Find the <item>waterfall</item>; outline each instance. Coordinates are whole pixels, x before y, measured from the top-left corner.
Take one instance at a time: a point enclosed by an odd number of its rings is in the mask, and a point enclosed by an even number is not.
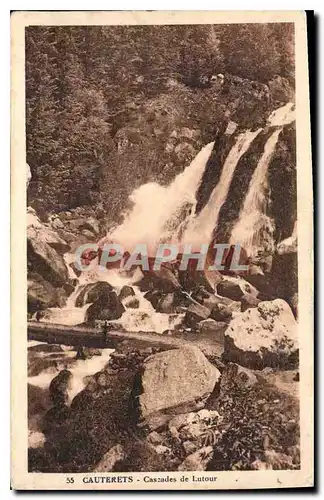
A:
[[[260,128],[253,132],[249,130],[238,135],[236,142],[230,151],[224,163],[220,179],[213,191],[208,202],[201,212],[194,218],[190,222],[182,239],[182,243],[189,243],[195,246],[204,243],[210,243],[212,236],[214,230],[217,226],[220,210],[227,197],[229,189],[235,169],[241,156],[247,151],[253,141],[262,129]]]
[[[171,184],[165,187],[155,183],[148,183],[135,190],[130,197],[134,205],[132,210],[126,217],[122,224],[110,234],[112,240],[121,244],[124,248],[133,249],[137,243],[145,243],[148,247],[149,253],[154,254],[157,244],[164,241],[174,241],[175,234],[178,232],[180,223],[194,212],[196,201],[196,191],[215,143],[211,142],[202,149],[187,168],[175,178]]]
[[[28,344],[28,351],[29,363],[36,363],[40,358],[44,366],[48,365],[48,368],[43,369],[38,375],[28,377],[28,385],[39,388],[44,397],[45,407],[41,405],[34,415],[29,418],[28,425],[28,446],[32,448],[42,447],[45,443],[46,439],[43,433],[42,420],[46,412],[51,406],[48,390],[51,382],[56,375],[63,369],[68,369],[72,375],[70,383],[67,390],[68,398],[68,406],[72,403],[74,397],[86,387],[90,376],[104,369],[108,362],[113,349],[102,349],[100,357],[96,355],[86,360],[76,359],[76,350],[67,348],[61,345],[62,351],[58,353],[54,345],[52,352],[48,345],[38,342],[29,341]],[[44,345],[44,351],[33,352],[34,345]]]
[[[220,179],[203,210],[197,216],[195,213],[196,201],[196,192],[214,146],[213,142],[206,145],[184,171],[178,175],[170,185],[165,187],[155,183],[148,183],[133,191],[130,197],[133,207],[120,226],[113,230],[109,235],[112,241],[119,243],[126,249],[133,249],[137,243],[143,243],[148,246],[149,254],[154,254],[157,244],[162,242],[179,243],[189,243],[195,246],[210,242],[214,230],[217,226],[220,210],[226,199],[236,167],[240,159],[247,151],[254,140],[263,129],[259,128],[255,131],[248,130],[237,135],[235,143],[231,149],[224,163]],[[273,111],[267,121],[267,127],[282,127],[293,122],[295,118],[294,103],[288,103]]]
[[[163,241],[182,245],[187,243],[193,245],[193,250],[204,243],[210,243],[219,218],[221,208],[228,196],[234,173],[240,159],[248,150],[254,140],[263,129],[253,131],[249,130],[237,134],[235,141],[223,165],[220,178],[204,208],[196,215],[195,210],[197,202],[196,193],[214,146],[212,142],[203,147],[188,167],[174,178],[169,186],[161,186],[156,183],[148,183],[134,190],[130,197],[133,207],[125,217],[123,222],[109,233],[109,239],[122,245],[125,250],[133,250],[138,243],[146,244],[150,254],[154,256],[157,245]],[[267,128],[277,127],[272,133],[266,143],[253,175],[238,219],[231,234],[230,243],[240,243],[250,256],[267,238],[272,242],[273,223],[265,213],[268,167],[283,126],[295,120],[293,103],[289,103],[272,112],[268,119]],[[87,271],[83,272],[78,279],[70,268],[68,277],[78,280],[78,285],[68,300],[65,308],[54,308],[47,311],[42,321],[72,325],[81,324],[84,320],[86,311],[90,304],[85,304],[81,307],[76,307],[74,303],[86,284],[107,281],[118,291],[123,285],[131,285],[139,281],[142,274],[130,276],[116,270],[103,270],[98,267],[98,260],[93,260]],[[135,294],[141,306],[137,309],[128,309],[117,322],[125,329],[135,331],[142,330],[160,332],[175,327],[177,320],[166,314],[157,313],[139,290],[134,286]],[[67,254],[64,258],[68,268],[73,256]],[[37,224],[37,219],[31,213],[32,223]]]
[[[76,350],[73,348],[69,350],[65,350],[62,352],[51,351],[40,352],[40,357],[56,362],[56,367],[53,366],[48,369],[48,371],[44,370],[39,375],[28,377],[28,383],[44,389],[48,388],[52,379],[63,369],[67,369],[71,371],[72,375],[71,383],[68,389],[69,402],[71,403],[75,395],[82,390],[83,390],[87,382],[86,377],[96,373],[103,369],[108,362],[113,349],[103,349],[100,356],[94,356],[86,360],[76,359]],[[28,349],[32,348],[33,344],[29,341],[28,345]]]
[[[140,269],[136,269],[132,276],[127,276],[115,269],[100,271],[97,265],[91,265],[95,268],[91,271],[84,271],[80,276],[79,283],[68,299],[65,306],[62,308],[57,307],[47,309],[41,319],[42,322],[67,325],[79,325],[85,321],[85,315],[88,308],[91,304],[86,302],[87,296],[91,288],[91,286],[83,298],[83,303],[80,307],[76,307],[76,300],[87,285],[91,284],[95,285],[98,281],[105,281],[114,287],[118,295],[123,285],[131,285],[139,302],[139,309],[126,309],[121,318],[111,321],[115,325],[120,325],[121,328],[127,331],[138,332],[142,331],[149,332],[162,333],[167,330],[174,329],[182,320],[184,314],[169,314],[156,312],[152,305],[144,296],[145,293],[140,291],[139,287],[132,285],[139,281],[142,276]]]
[[[125,331],[140,332],[153,332],[162,334],[165,330],[173,330],[176,326],[180,324],[184,316],[184,313],[178,314],[169,314],[156,312],[152,304],[144,297],[145,292],[141,292],[137,286],[132,286],[135,293],[135,297],[139,300],[139,309],[126,309],[120,319],[112,321],[115,324],[120,324]]]
[[[133,207],[119,226],[109,233],[110,240],[121,244],[126,250],[131,250],[139,243],[146,244],[153,255],[159,242],[168,242],[180,244],[190,243],[194,247],[211,241],[214,230],[217,226],[221,208],[228,196],[234,173],[240,159],[247,151],[262,129],[253,132],[249,130],[238,134],[222,168],[221,176],[208,201],[198,215],[195,211],[197,202],[196,193],[214,146],[212,142],[203,147],[188,167],[176,177],[170,185],[165,187],[155,183],[148,183],[133,191],[130,197]],[[268,168],[283,126],[287,125],[294,121],[294,105],[289,103],[270,114],[267,127],[277,127],[269,137],[253,174],[240,212],[230,238],[230,243],[239,243],[250,256],[264,246],[267,239],[273,243],[273,223],[266,214],[266,193],[268,186]],[[70,280],[74,280],[77,285],[63,308],[50,308],[45,311],[41,321],[69,325],[77,325],[84,322],[86,312],[90,304],[86,304],[86,293],[81,307],[76,307],[76,301],[80,294],[88,284],[105,281],[113,286],[117,294],[124,285],[133,285],[139,281],[142,275],[139,268],[130,276],[116,270],[99,268],[97,259],[93,260],[87,271],[83,271],[78,278],[70,266],[75,260],[74,254],[64,254],[64,260],[68,270]],[[72,372],[71,384],[68,390],[69,403],[88,384],[88,376],[104,369],[112,353],[112,349],[103,349],[100,356],[95,356],[86,360],[76,360],[76,350],[63,348],[58,353],[56,348],[48,351],[48,347],[38,354],[44,362],[44,369],[38,374],[27,379],[30,384],[47,391],[51,380],[64,367]],[[181,323],[185,313],[174,314],[158,313],[137,286],[132,286],[139,305],[137,309],[127,308],[120,318],[111,322],[126,330],[136,332],[140,331],[162,333],[166,330],[173,330]],[[29,421],[31,427],[29,431],[30,446],[40,446],[45,440],[35,416],[35,423],[31,417]],[[295,226],[293,235],[278,245],[278,253],[295,250],[297,233]],[[43,227],[33,209],[29,208],[27,219],[28,226]],[[36,345],[30,341],[28,348],[29,361],[37,362],[37,354],[31,350]],[[242,278],[228,278],[239,284]]]
[[[270,115],[267,121],[269,126],[282,126],[287,125],[291,123],[295,120],[295,105],[290,102],[285,105],[273,111]]]
[[[251,180],[249,186],[238,220],[233,228],[230,240],[231,244],[239,243],[245,250],[248,256],[255,256],[267,237],[271,245],[274,228],[272,222],[265,213],[266,209],[267,201],[266,197],[268,185],[268,167],[276,146],[282,128],[275,130],[271,135],[266,142],[263,153],[260,158]]]

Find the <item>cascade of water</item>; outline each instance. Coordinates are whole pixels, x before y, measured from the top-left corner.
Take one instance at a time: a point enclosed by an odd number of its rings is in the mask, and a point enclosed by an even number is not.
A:
[[[270,115],[268,119],[268,122],[269,126],[282,126],[287,125],[291,123],[295,120],[295,105],[290,102],[285,105],[273,111]]]
[[[121,244],[124,248],[133,249],[137,243],[145,243],[148,247],[149,253],[154,254],[157,244],[162,241],[172,241],[174,234],[178,232],[178,227],[182,222],[181,218],[189,217],[196,202],[196,191],[215,143],[211,142],[202,149],[191,163],[183,172],[179,174],[169,186],[163,187],[156,183],[148,183],[135,190],[129,199],[134,203],[133,208],[121,225],[110,234],[112,240]]]
[[[86,360],[76,359],[76,350],[65,350],[57,360],[57,367],[53,373],[53,367],[46,371],[42,371],[39,375],[33,376],[28,378],[28,383],[46,390],[49,386],[51,381],[62,369],[66,368],[71,371],[72,376],[71,383],[68,389],[69,402],[71,402],[74,396],[84,388],[86,384],[86,377],[103,369],[109,360],[110,355],[113,351],[113,349],[103,349],[100,356],[94,356]],[[58,354],[56,353],[44,352],[41,358],[45,358],[50,355],[53,359],[53,354]],[[33,344],[29,342],[28,347],[30,348]]]
[[[220,210],[227,197],[229,188],[232,180],[235,169],[240,158],[248,149],[253,141],[262,130],[261,128],[253,132],[247,131],[238,135],[236,142],[230,151],[225,161],[222,171],[220,179],[213,191],[208,202],[198,216],[191,220],[182,238],[182,243],[189,243],[195,246],[204,243],[210,243],[213,231],[217,225]]]
[[[144,297],[144,293],[137,287],[133,285],[133,289],[135,293],[135,297],[139,300],[139,305],[138,309],[126,309],[126,310],[119,320],[112,322],[115,324],[120,324],[126,331],[139,332],[141,331],[146,332],[151,332],[162,333],[167,330],[175,328],[182,320],[185,314],[169,314],[156,312],[151,303]]]
[[[265,145],[263,153],[259,160],[250,182],[243,206],[240,212],[238,220],[233,228],[230,240],[231,244],[239,243],[245,250],[248,256],[252,256],[258,252],[264,236],[264,232],[268,234],[268,239],[271,238],[274,229],[272,223],[265,213],[267,201],[266,196],[266,192],[268,185],[268,167],[276,146],[282,128],[275,130],[268,139]]]
[[[199,214],[195,215],[196,192],[214,146],[212,142],[203,147],[188,167],[166,188],[156,183],[148,183],[133,191],[130,200],[135,204],[122,223],[109,234],[110,240],[119,243],[126,249],[131,250],[139,243],[146,244],[150,253],[154,256],[157,245],[161,242],[168,242],[180,244],[190,243],[195,248],[204,243],[210,243],[214,229],[217,227],[220,210],[227,197],[237,164],[262,129],[252,131],[248,130],[237,135],[236,140],[227,157],[223,166],[221,176],[207,203]],[[281,130],[277,129],[272,133],[265,146],[264,152],[253,175],[238,221],[231,235],[231,242],[239,243],[251,253],[253,245],[257,246],[260,242],[262,230],[266,227],[271,231],[268,217],[264,214],[265,192],[267,181],[267,169]],[[79,284],[69,298],[64,309],[51,309],[43,319],[45,321],[73,325],[82,323],[89,304],[75,308],[75,301],[86,284],[101,281],[106,281],[118,289],[124,285],[136,283],[141,276],[135,274],[133,277],[126,276],[116,270],[103,270],[98,267],[98,261],[94,260],[87,271],[83,272],[78,279]],[[173,320],[166,315],[156,313],[150,303],[146,301],[139,290],[134,289],[140,304],[139,309],[127,310],[119,321],[125,329],[155,331],[162,331],[169,328]],[[268,120],[268,126],[283,126],[294,121],[294,105],[289,103],[272,112]],[[69,265],[71,256],[65,255],[65,261],[68,266],[70,279],[77,279]],[[37,219],[31,221],[36,224]]]

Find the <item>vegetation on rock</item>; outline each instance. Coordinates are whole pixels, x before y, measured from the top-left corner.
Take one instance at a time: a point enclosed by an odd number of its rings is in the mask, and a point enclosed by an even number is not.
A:
[[[294,82],[293,49],[293,24],[268,24],[173,26],[157,26],[27,27],[26,32],[26,104],[27,162],[31,167],[32,177],[29,187],[29,201],[40,214],[88,205],[104,206],[113,221],[125,207],[127,197],[134,188],[150,180],[167,183],[182,169],[204,143],[215,138],[229,117],[243,126],[256,126],[270,107],[287,101]],[[172,133],[184,127],[189,131],[172,150],[165,150]],[[272,80],[273,97],[261,98],[260,87]],[[219,73],[225,74],[224,88],[218,88],[211,78]]]

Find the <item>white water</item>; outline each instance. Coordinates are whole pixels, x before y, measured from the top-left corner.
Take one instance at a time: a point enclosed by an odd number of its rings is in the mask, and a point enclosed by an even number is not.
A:
[[[149,254],[154,254],[158,243],[162,241],[173,241],[181,219],[183,220],[194,211],[196,204],[196,191],[214,146],[213,141],[202,148],[190,165],[174,179],[170,186],[164,187],[156,183],[148,183],[133,191],[130,199],[134,204],[132,211],[128,214],[122,224],[113,231],[110,235],[113,241],[120,243],[124,248],[133,249],[137,243],[143,243],[148,246]]]
[[[30,227],[41,228],[42,226],[42,224],[39,219],[34,210],[30,207],[28,207],[27,210],[27,228]]]
[[[219,182],[213,191],[207,204],[199,214],[195,215],[197,189],[212,151],[214,143],[206,145],[187,168],[167,187],[152,183],[144,185],[134,191],[130,198],[134,205],[122,224],[108,235],[113,241],[119,243],[126,249],[133,249],[137,243],[147,244],[152,254],[159,242],[189,243],[195,246],[210,242],[214,230],[217,225],[220,211],[226,199],[237,164],[262,129],[253,132],[247,131],[239,134],[224,164]],[[269,138],[254,173],[237,222],[231,236],[231,243],[239,242],[249,253],[261,243],[262,230],[268,225],[269,219],[264,214],[266,201],[267,173],[270,160],[276,146],[281,129],[276,129]],[[69,265],[76,257],[71,254],[65,254],[64,259],[68,269],[70,279],[77,279],[79,284],[69,298],[64,308],[54,308],[47,311],[42,321],[67,325],[76,325],[84,322],[85,314],[90,304],[86,304],[81,307],[75,307],[75,301],[86,284],[106,281],[115,287],[117,294],[123,285],[131,285],[139,280],[141,273],[139,269],[131,276],[116,270],[102,270],[95,259],[90,266],[78,279],[74,272]],[[112,349],[104,349],[101,356],[95,356],[87,360],[75,360],[76,352],[65,348],[62,356],[57,356],[58,367],[43,371],[39,376],[29,378],[28,383],[46,389],[54,377],[61,369],[66,368],[72,372],[72,380],[68,391],[69,401],[85,387],[87,377],[103,369],[110,357]],[[182,320],[183,314],[176,315],[157,313],[138,287],[133,286],[139,305],[138,309],[127,309],[119,320],[112,321],[126,330],[136,332],[140,331],[161,333],[166,330],[172,330]],[[290,103],[271,114],[268,120],[268,126],[282,126],[294,120],[294,106]],[[28,224],[38,227],[42,225],[34,212],[28,213]],[[33,433],[30,440],[36,439],[35,443],[42,443],[42,435]],[[46,352],[41,354],[46,358]],[[36,344],[29,343],[29,347]]]
[[[287,103],[287,104],[273,111],[270,115],[268,119],[268,125],[271,126],[283,126],[292,123],[295,119],[295,105],[292,103]]]
[[[276,146],[281,130],[281,128],[274,131],[266,142],[263,153],[259,160],[250,182],[247,194],[240,212],[238,220],[233,229],[230,239],[231,244],[239,243],[245,250],[250,257],[260,250],[265,230],[271,238],[274,228],[269,218],[265,215],[265,211],[267,203],[266,193],[268,186],[268,167]]]
[[[86,311],[90,304],[86,304],[85,306],[81,307],[70,307],[66,306],[62,308],[51,308],[45,311],[44,315],[40,321],[42,322],[58,324],[66,325],[71,326],[79,325],[84,322],[85,315]]]
[[[239,160],[248,149],[252,142],[261,131],[261,128],[253,132],[247,131],[239,135],[236,142],[230,151],[225,161],[222,171],[220,179],[213,191],[208,202],[199,215],[190,221],[189,225],[182,239],[182,243],[189,243],[195,246],[205,243],[209,244],[214,230],[217,226],[220,210],[227,197],[229,188],[237,165]]]
[[[113,349],[103,349],[100,356],[94,356],[86,360],[73,360],[76,356],[76,351],[74,350],[64,351],[64,357],[59,360],[59,365],[55,373],[51,368],[48,372],[44,371],[38,375],[28,378],[28,383],[41,388],[44,389],[48,388],[52,379],[63,369],[68,369],[72,374],[72,378],[68,390],[68,401],[71,403],[76,394],[85,388],[86,384],[86,377],[94,374],[102,370],[108,362]],[[48,353],[40,353],[42,358],[45,359]],[[27,347],[31,347],[30,342]]]
[[[161,242],[168,242],[180,244],[191,243],[195,248],[203,243],[210,243],[214,229],[217,225],[221,208],[226,200],[236,167],[240,159],[260,132],[261,128],[253,132],[249,130],[239,134],[223,165],[220,179],[203,210],[197,216],[195,213],[197,189],[214,146],[213,142],[203,147],[188,167],[174,179],[170,186],[164,187],[156,183],[148,183],[133,191],[130,199],[133,203],[133,208],[125,217],[124,221],[108,235],[111,240],[121,244],[126,250],[131,250],[139,243],[147,244],[150,254],[154,255],[157,245]],[[237,223],[231,235],[231,242],[239,242],[249,253],[259,241],[264,227],[269,233],[273,230],[268,218],[264,214],[265,202],[265,190],[267,186],[267,171],[270,160],[276,146],[281,129],[276,129],[266,143],[264,151],[255,170]],[[116,270],[102,270],[95,259],[88,268],[78,279],[79,285],[69,298],[64,309],[54,308],[49,311],[43,321],[68,325],[74,325],[82,323],[89,304],[75,308],[75,300],[86,284],[106,281],[116,288],[117,293],[123,285],[131,285],[140,279],[141,271],[137,270],[134,276],[130,276]],[[135,293],[140,305],[138,309],[128,309],[118,321],[126,330],[139,331],[154,331],[161,332],[175,326],[168,314],[156,313],[152,306],[135,286]],[[294,120],[294,105],[289,103],[270,114],[267,126],[282,126]],[[76,279],[75,274],[68,264],[75,258],[67,253],[64,258],[71,278]]]
[[[167,330],[173,330],[176,325],[180,324],[185,314],[169,314],[156,312],[153,306],[148,300],[143,297],[145,293],[141,292],[139,288],[133,285],[133,289],[135,293],[135,297],[139,300],[139,309],[127,309],[120,319],[112,322],[114,323],[121,324],[126,331],[139,332],[151,332],[162,333]]]
[[[213,141],[202,148],[202,149],[188,167],[173,180],[169,187],[163,187],[156,183],[145,184],[133,192],[130,198],[134,205],[132,210],[125,218],[124,222],[114,230],[109,236],[112,241],[120,243],[125,249],[134,248],[137,243],[145,243],[148,247],[149,252],[153,255],[159,242],[164,241],[175,241],[177,233],[181,232],[181,225],[194,213],[196,204],[196,191],[214,146]],[[86,304],[82,307],[75,307],[75,301],[85,285],[99,281],[106,281],[118,290],[124,285],[131,285],[140,279],[142,273],[139,269],[130,277],[117,270],[101,270],[96,259],[91,262],[88,271],[84,271],[78,279],[79,285],[69,298],[64,308],[53,308],[47,311],[41,321],[69,325],[77,325],[84,321],[86,311],[90,304]],[[159,333],[174,327],[177,321],[170,318],[168,314],[157,313],[149,301],[145,299],[139,290],[134,287],[135,292],[140,304],[139,309],[128,309],[119,320],[113,322],[121,324],[126,330],[137,331],[155,331]],[[75,260],[73,254],[65,254],[64,259],[69,271],[69,277],[75,280],[76,276],[69,264]]]
[[[83,299],[84,306],[76,308],[75,303],[77,298],[86,285],[93,283],[94,286],[98,281],[105,281],[114,287],[118,295],[123,285],[132,285],[139,280],[142,276],[140,269],[136,269],[134,274],[129,277],[114,269],[100,271],[98,266],[92,264],[93,270],[82,273],[80,277],[79,284],[68,299],[64,308],[51,308],[45,311],[45,315],[41,319],[42,322],[70,325],[70,326],[84,323],[86,311],[91,304],[85,304],[89,289]],[[135,293],[134,297],[138,299],[139,305],[138,309],[131,308],[127,309],[119,319],[110,321],[114,324],[120,324],[125,331],[140,332],[138,331],[162,333],[167,330],[174,329],[176,325],[180,323],[184,314],[171,315],[169,314],[156,312],[154,308],[150,302],[144,298],[145,292],[141,292],[138,286],[132,286]],[[127,303],[127,299],[121,302]]]
[[[50,384],[54,377],[63,369],[68,369],[72,375],[67,391],[68,399],[67,404],[70,405],[74,397],[86,387],[88,381],[88,377],[104,369],[109,360],[110,356],[113,351],[112,349],[103,349],[100,356],[95,356],[86,360],[76,360],[76,350],[62,346],[62,353],[39,352],[37,353],[34,352],[31,359],[36,358],[46,359],[46,357],[50,357],[57,365],[44,370],[37,376],[28,377],[28,384],[38,387],[43,390],[48,390]],[[39,418],[36,413],[35,418],[29,418],[30,427],[28,433],[28,446],[37,448],[43,446],[46,440],[44,435],[39,428]],[[31,341],[28,344],[28,349],[40,344],[47,345],[39,342]],[[51,404],[50,401],[47,409],[50,409]],[[57,356],[53,359],[53,354]]]
[[[276,249],[279,255],[284,255],[284,254],[297,252],[298,237],[297,226],[297,222],[296,220],[291,236],[279,242]]]
[[[72,253],[71,253],[68,252],[63,255],[63,259],[68,271],[68,275],[70,280],[79,279],[70,265],[71,264],[74,262],[75,262],[75,255]]]

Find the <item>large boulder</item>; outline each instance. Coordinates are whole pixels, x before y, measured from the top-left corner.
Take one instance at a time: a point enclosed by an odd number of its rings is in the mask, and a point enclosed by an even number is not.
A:
[[[75,303],[76,307],[81,307],[86,304],[95,302],[100,299],[100,300],[104,301],[105,297],[109,299],[110,294],[113,290],[113,287],[109,283],[102,281],[97,281],[99,282],[87,284],[81,291],[77,298]]]
[[[231,310],[228,305],[223,304],[219,304],[214,307],[213,308],[210,314],[210,318],[214,319],[216,321],[227,322],[231,319],[233,314]]]
[[[213,456],[213,446],[205,446],[188,456],[178,467],[178,471],[206,471],[207,467]]]
[[[33,313],[40,309],[43,309],[51,307],[62,307],[66,301],[67,295],[63,288],[57,289],[52,284],[45,280],[37,273],[29,273],[27,283],[27,292],[28,312]]]
[[[222,280],[217,286],[217,293],[222,296],[229,298],[236,301],[240,300],[244,293],[242,289],[239,284],[232,281],[224,280]]]
[[[197,301],[201,303],[206,307],[211,309],[211,310],[216,306],[221,303],[225,303],[223,302],[223,298],[215,296],[214,294],[206,293],[202,296],[201,297],[201,302],[199,299],[199,294],[193,296]]]
[[[245,280],[258,290],[260,292],[269,296],[272,294],[271,285],[269,274],[269,272],[264,272],[259,265],[251,264],[248,271],[245,275]],[[272,261],[273,257],[271,255],[271,267],[272,265]]]
[[[113,472],[118,465],[120,463],[126,459],[127,455],[125,450],[123,446],[119,444],[117,444],[110,449],[102,458],[96,465],[93,470],[93,472]]]
[[[96,320],[112,320],[119,319],[122,315],[124,313],[125,309],[118,297],[115,291],[111,291],[102,295],[90,305],[86,312],[85,322],[90,324],[94,324]]]
[[[298,265],[297,242],[297,228],[295,223],[294,231],[290,237],[280,242],[277,247],[277,251],[273,258],[273,263],[271,273],[271,285],[277,296],[287,301],[294,312],[295,316],[297,316],[296,294],[298,293]]]
[[[55,286],[63,286],[68,280],[68,270],[61,255],[57,253],[52,246],[45,242],[37,235],[33,235],[27,239],[27,256],[30,267],[44,278],[49,281]]]
[[[129,297],[135,296],[135,294],[134,290],[131,286],[127,285],[124,285],[121,289],[119,294],[119,298],[121,301]]]
[[[75,234],[69,231],[63,229],[60,229],[56,230],[56,232],[60,237],[68,243],[69,243],[72,249],[73,249],[73,243],[76,241],[77,237]],[[81,241],[86,242],[86,238],[85,238]]]
[[[192,303],[188,308],[185,315],[184,322],[187,326],[192,327],[196,327],[197,323],[208,318],[210,316],[211,310],[203,305],[198,303]]]
[[[100,231],[98,222],[92,217],[87,219],[81,218],[77,219],[73,219],[66,221],[66,224],[67,230],[77,234],[81,233],[84,229],[90,232],[92,236],[94,235],[98,235]]]
[[[224,342],[224,333],[227,327],[227,323],[219,321],[215,321],[214,319],[210,318],[198,322],[197,326],[198,328],[200,333],[204,335],[207,335],[214,339],[214,340],[219,342],[223,344]]]
[[[187,270],[183,271],[179,271],[179,280],[183,288],[188,292],[198,291],[201,288],[210,293],[214,293],[216,285],[223,279],[219,271],[210,271],[206,269],[202,271],[197,270],[189,265]]]
[[[161,269],[154,271],[155,270],[145,271],[144,277],[140,281],[134,284],[138,285],[141,291],[158,290],[164,293],[170,293],[181,288],[181,286],[175,274],[169,267],[161,265]]]
[[[177,414],[195,410],[204,407],[206,401],[214,389],[220,378],[220,373],[216,367],[211,364],[196,346],[187,346],[180,349],[170,350],[153,355],[146,360],[143,366],[140,383],[141,392],[138,399],[140,415],[149,426],[151,421],[155,422],[157,417],[162,416],[162,420],[165,422]]]
[[[68,391],[70,388],[72,377],[72,372],[66,369],[62,369],[56,377],[54,377],[49,386],[49,394],[54,406],[58,406],[66,404],[68,400]]]
[[[261,302],[256,308],[249,308],[243,313],[235,317],[230,323],[225,333],[224,356],[224,360],[236,362],[244,366],[256,369],[262,369],[267,366],[283,369],[289,369],[298,366],[298,334],[296,321],[288,304],[283,299],[275,299],[277,300]]]
[[[45,243],[49,245],[55,250],[62,255],[70,250],[70,245],[54,231],[48,227],[44,225],[38,226],[32,225],[27,228],[27,239],[34,239],[38,238]]]
[[[86,229],[90,231],[96,235],[99,235],[100,231],[99,223],[98,222],[95,218],[91,217],[85,220],[83,228]]]
[[[123,306],[127,309],[131,308],[132,309],[138,309],[140,305],[140,302],[138,298],[134,296],[128,296],[127,298],[123,300]]]
[[[156,310],[158,312],[170,314],[175,312],[174,309],[174,293],[168,293],[162,297],[157,305]]]
[[[159,290],[149,290],[145,293],[144,298],[150,302],[154,309],[156,309],[163,295],[161,291]]]
[[[96,235],[92,233],[92,232],[87,229],[83,229],[81,233],[88,241],[95,241],[96,239]]]
[[[261,300],[255,297],[248,294],[245,294],[241,299],[241,311],[243,312],[250,308],[255,307],[257,307]]]
[[[64,228],[64,224],[63,223],[58,216],[57,216],[53,218],[51,222],[53,228],[56,229],[62,229]]]

